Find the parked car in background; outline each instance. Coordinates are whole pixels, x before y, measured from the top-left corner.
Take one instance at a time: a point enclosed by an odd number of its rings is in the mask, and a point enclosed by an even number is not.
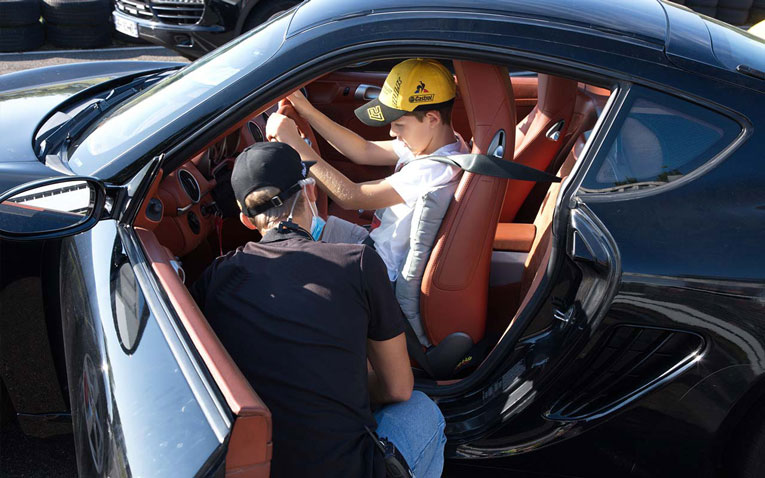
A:
[[[142,0],[114,0],[114,10],[113,17],[115,30],[129,37],[140,38],[174,50],[191,59],[197,58],[262,23],[278,13],[298,4],[301,0],[196,0],[174,1]]]
[[[391,169],[351,163],[314,132],[284,99],[299,87],[326,116],[370,139],[385,139],[388,129],[364,127],[353,111],[378,95],[390,64],[411,57],[436,57],[454,71],[460,92],[452,116],[454,127],[480,153],[557,175],[563,181],[508,181],[489,174],[464,173],[445,203],[431,250],[411,241],[424,270],[415,291],[433,370],[416,367],[415,387],[435,399],[446,419],[448,471],[477,464],[509,468],[528,457],[542,457],[547,467],[565,476],[752,477],[765,468],[765,228],[765,167],[765,43],[737,29],[673,4],[654,0],[582,0],[578,9],[565,0],[505,1],[312,0],[275,17],[188,66],[150,64],[121,71],[113,64],[82,64],[0,77],[0,114],[0,297],[1,377],[15,410],[40,428],[60,424],[70,410],[80,474],[87,476],[269,476],[271,413],[222,346],[186,288],[219,255],[260,237],[240,224],[228,179],[239,151],[264,139],[266,119],[276,111],[291,115],[313,148],[355,182],[385,178]],[[318,209],[364,225],[372,218],[319,195]],[[470,340],[470,351],[442,348],[456,335]],[[305,356],[305,365],[323,373],[322,364]],[[575,460],[560,459],[573,448]]]
[[[751,25],[765,19],[765,0],[671,0],[676,3],[685,5],[697,12],[720,20],[733,25],[741,25],[739,26]]]

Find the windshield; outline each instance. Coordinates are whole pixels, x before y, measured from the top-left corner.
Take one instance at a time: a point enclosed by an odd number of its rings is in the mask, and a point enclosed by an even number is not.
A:
[[[75,173],[89,175],[125,154],[142,142],[162,132],[163,128],[259,66],[276,53],[283,41],[292,11],[236,39],[136,95],[93,123],[68,149],[69,166]]]

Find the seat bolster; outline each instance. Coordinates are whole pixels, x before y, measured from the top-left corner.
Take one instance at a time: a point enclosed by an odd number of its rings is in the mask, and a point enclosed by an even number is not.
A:
[[[425,272],[421,292],[421,310],[430,342],[436,345],[451,333],[459,331],[467,333],[475,343],[482,339],[485,332],[486,312],[488,301],[488,283],[492,245],[503,192],[507,180],[465,172],[459,188],[443,222],[431,257],[437,257],[441,259],[429,262]]]
[[[578,83],[574,80],[548,75],[539,75],[539,89],[538,91],[542,93],[542,97],[538,99],[538,106],[542,113],[553,118],[570,118],[574,106],[576,102]]]
[[[436,239],[436,243],[425,271],[421,288],[420,309],[426,332],[432,344],[437,345],[451,333],[466,332],[476,344],[485,334],[490,262],[494,237],[507,180],[464,172]],[[514,97],[508,71],[505,67],[462,61],[454,61],[460,93],[463,99],[473,135],[473,153],[486,154],[493,138],[501,130],[505,132],[506,145],[503,159],[511,160],[513,151],[509,146],[514,144],[516,122]]]
[[[515,127],[516,123],[514,97],[512,95],[512,85],[506,68],[492,65],[488,65],[463,61],[455,61],[454,65],[459,81],[459,89],[465,105],[473,136],[474,148],[473,153],[487,154],[486,149],[499,129],[505,129],[507,144],[515,144]],[[503,159],[512,159],[508,153],[508,147]]]

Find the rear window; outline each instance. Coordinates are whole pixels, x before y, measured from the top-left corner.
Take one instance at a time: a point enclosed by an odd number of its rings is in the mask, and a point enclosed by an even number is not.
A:
[[[583,182],[582,189],[586,192],[614,192],[643,189],[659,186],[679,179],[706,163],[732,142],[741,131],[741,126],[733,120],[707,108],[667,95],[640,87],[634,87],[622,111],[626,111],[617,122],[605,142]]]

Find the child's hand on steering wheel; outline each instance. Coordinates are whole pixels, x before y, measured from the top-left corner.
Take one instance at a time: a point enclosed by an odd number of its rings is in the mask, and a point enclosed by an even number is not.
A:
[[[295,109],[301,116],[306,114],[307,110],[312,106],[310,103],[301,91],[302,90],[297,90],[287,97],[287,99],[293,105]]]
[[[306,145],[299,132],[296,124],[293,120],[286,116],[278,113],[273,113],[268,119],[266,126],[266,138],[270,141],[279,141],[288,144],[297,150],[300,145]]]

